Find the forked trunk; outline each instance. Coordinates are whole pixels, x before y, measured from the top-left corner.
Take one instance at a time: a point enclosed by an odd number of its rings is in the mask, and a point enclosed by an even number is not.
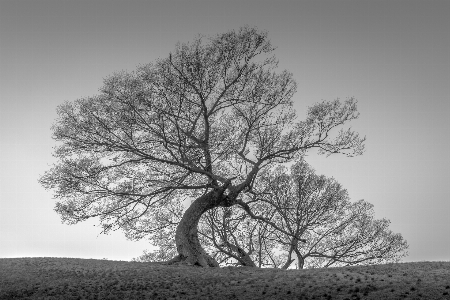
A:
[[[300,241],[304,243],[306,243],[306,240],[304,239],[300,239],[296,237],[295,236],[292,240],[290,247],[289,253],[288,254],[288,258],[285,264],[282,268],[283,269],[287,269],[295,259],[292,258],[292,252],[294,251],[296,254],[298,258],[298,266],[301,266],[300,269],[302,269],[304,264],[304,260],[300,253],[300,252],[298,249],[298,242]]]
[[[176,230],[175,239],[178,255],[168,262],[169,264],[180,263],[186,263],[190,265],[196,265],[204,267],[219,267],[218,262],[203,249],[198,238],[198,223],[203,213],[213,208],[220,206],[223,196],[223,192],[213,190],[194,200],[185,212]]]

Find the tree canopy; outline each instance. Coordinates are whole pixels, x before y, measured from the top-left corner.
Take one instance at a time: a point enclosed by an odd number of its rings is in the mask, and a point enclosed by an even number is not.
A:
[[[309,108],[307,120],[297,120],[292,99],[297,87],[291,73],[277,70],[277,60],[272,54],[274,49],[267,37],[267,33],[251,27],[244,27],[236,31],[231,31],[209,38],[200,36],[191,43],[178,44],[173,52],[153,63],[142,65],[132,72],[120,72],[106,78],[98,95],[65,102],[57,108],[58,117],[52,128],[54,140],[58,143],[53,153],[58,162],[40,178],[40,182],[46,189],[52,189],[57,200],[55,210],[67,224],[73,224],[97,216],[105,232],[121,228],[129,239],[147,238],[154,243],[161,233],[170,233],[172,226],[177,226],[175,241],[178,255],[172,262],[183,261],[204,266],[218,266],[217,262],[203,250],[198,238],[197,225],[203,214],[214,208],[238,206],[251,213],[244,194],[253,192],[259,174],[279,164],[289,162],[302,156],[309,150],[315,148],[322,154],[343,153],[350,156],[363,154],[365,140],[349,128],[336,129],[359,117],[355,99],[324,101]],[[179,221],[174,217],[185,199],[195,199]]]

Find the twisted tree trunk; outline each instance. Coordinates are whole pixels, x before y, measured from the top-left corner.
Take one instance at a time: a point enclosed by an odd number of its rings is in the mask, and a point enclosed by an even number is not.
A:
[[[189,207],[185,212],[176,230],[175,239],[178,255],[171,260],[167,262],[168,264],[185,263],[192,265],[196,265],[204,267],[219,267],[218,262],[203,249],[200,243],[198,235],[198,224],[201,217],[205,212],[216,207],[223,206],[231,206],[227,201],[227,197],[223,195],[224,192],[228,185],[226,184],[219,189],[212,190],[193,201]]]

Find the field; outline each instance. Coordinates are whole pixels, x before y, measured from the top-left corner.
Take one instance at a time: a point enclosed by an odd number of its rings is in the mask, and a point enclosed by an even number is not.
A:
[[[69,258],[1,258],[0,263],[0,299],[160,299],[246,299],[372,299],[450,299],[450,262],[422,262],[322,269],[292,270],[242,268],[233,267],[220,268],[205,268],[182,265],[170,266],[157,263],[147,263]]]

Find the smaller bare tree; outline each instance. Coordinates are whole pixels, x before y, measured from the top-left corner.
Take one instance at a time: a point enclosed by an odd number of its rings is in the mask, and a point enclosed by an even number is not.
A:
[[[259,208],[252,210],[272,215],[272,221],[266,222],[275,230],[271,232],[271,236],[264,239],[274,239],[286,254],[284,265],[274,261],[272,267],[287,269],[295,259],[294,254],[298,260],[296,264],[298,268],[340,266],[396,262],[406,255],[407,243],[400,234],[395,234],[388,229],[390,221],[386,219],[374,220],[373,205],[362,200],[351,203],[347,192],[334,178],[316,175],[314,170],[302,158],[288,171],[287,167],[281,166],[270,172],[266,172],[260,179],[259,183],[260,191],[254,193],[248,204],[258,201]],[[260,219],[256,214],[250,213],[254,219]]]

